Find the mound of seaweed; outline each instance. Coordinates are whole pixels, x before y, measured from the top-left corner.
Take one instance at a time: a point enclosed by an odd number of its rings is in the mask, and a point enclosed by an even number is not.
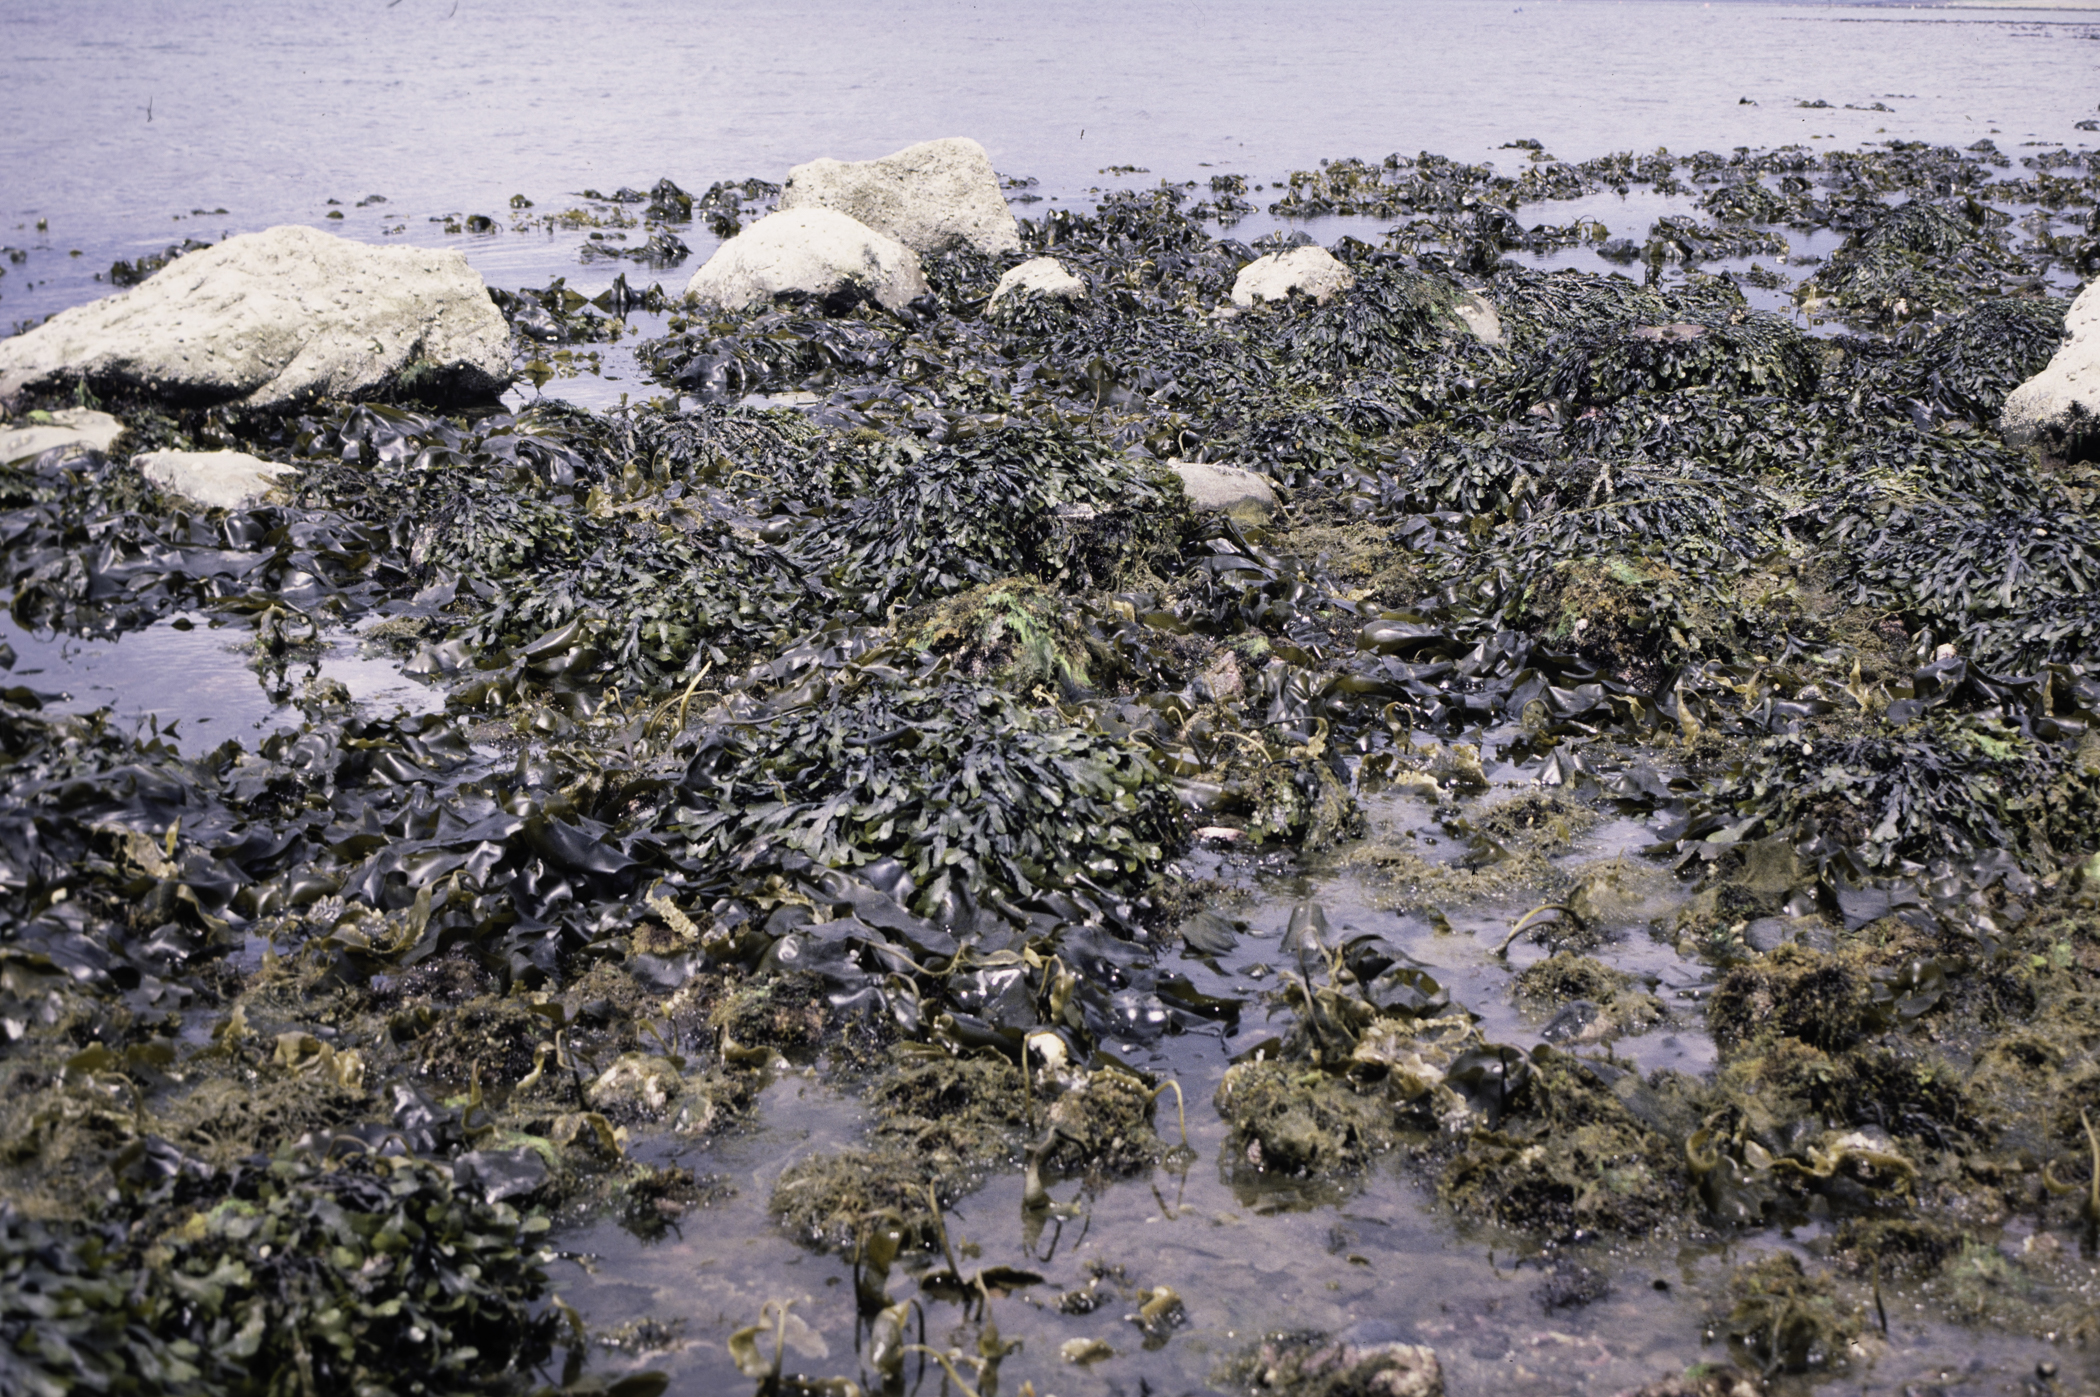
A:
[[[515,1210],[455,1190],[450,1170],[409,1159],[354,1158],[332,1166],[290,1156],[245,1165],[221,1177],[155,1140],[127,1163],[125,1176],[146,1188],[99,1223],[33,1220],[0,1203],[0,1327],[11,1379],[28,1391],[274,1392],[293,1391],[522,1392],[550,1353],[560,1317],[542,1304],[546,1281]]]

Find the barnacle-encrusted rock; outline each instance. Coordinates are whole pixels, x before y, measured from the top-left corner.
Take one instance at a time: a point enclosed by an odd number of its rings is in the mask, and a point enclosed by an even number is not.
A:
[[[1024,262],[1008,270],[999,280],[988,302],[988,309],[996,308],[1007,298],[1026,293],[1070,301],[1086,300],[1088,292],[1085,283],[1066,269],[1062,263],[1051,257],[1037,257]]]
[[[1226,1363],[1213,1378],[1252,1393],[1271,1393],[1286,1397],[1350,1397],[1379,1393],[1379,1397],[1443,1397],[1445,1390],[1440,1362],[1433,1348],[1382,1338],[1392,1326],[1371,1321],[1332,1337],[1314,1332],[1282,1332],[1271,1334],[1249,1351]]]
[[[622,1056],[590,1083],[585,1093],[587,1103],[594,1109],[619,1120],[660,1118],[671,1104],[682,1094],[684,1083],[676,1067],[661,1057],[630,1053]]]
[[[858,162],[821,158],[792,168],[779,200],[779,210],[828,209],[843,213],[925,255],[965,245],[988,254],[1017,251],[1021,245],[1017,224],[1003,197],[997,176],[983,147],[970,138],[952,137],[919,143],[880,159]]]
[[[369,247],[305,227],[281,226],[187,254],[132,289],[59,313],[42,325],[0,343],[0,399],[40,384],[74,380],[188,402],[238,402],[252,408],[283,408],[319,398],[366,399],[401,395],[441,399],[492,398],[510,382],[510,333],[483,282],[457,251],[404,247]]]
[[[1273,487],[1264,476],[1240,467],[1210,463],[1173,460],[1166,464],[1180,477],[1191,508],[1232,513],[1252,511],[1265,515],[1274,509],[1277,502]]]
[[[1451,313],[1481,343],[1491,346],[1503,346],[1506,342],[1499,315],[1492,303],[1476,293],[1467,292],[1457,298],[1451,307]]]
[[[2087,453],[2100,447],[2100,280],[2089,284],[2072,304],[2064,325],[2069,337],[2041,373],[2021,384],[2006,398],[2001,417],[2001,431],[2008,444],[2018,446],[2041,444],[2060,454]]]
[[[135,456],[132,463],[146,479],[161,490],[210,508],[238,508],[260,502],[280,480],[299,474],[294,468],[269,462],[243,452],[226,450],[209,452],[156,451]]]
[[[108,414],[85,409],[68,409],[50,413],[39,413],[16,425],[0,432],[0,464],[38,457],[51,450],[63,448],[70,457],[90,450],[106,452],[124,430],[122,422]]]
[[[1239,271],[1230,296],[1235,306],[1252,307],[1258,302],[1287,301],[1294,290],[1320,303],[1355,284],[1355,276],[1329,252],[1319,246],[1302,246],[1260,257]]]
[[[913,250],[845,214],[826,208],[798,208],[769,215],[722,245],[688,282],[687,294],[729,310],[739,310],[790,291],[825,298],[856,289],[890,310],[898,311],[929,290]]]

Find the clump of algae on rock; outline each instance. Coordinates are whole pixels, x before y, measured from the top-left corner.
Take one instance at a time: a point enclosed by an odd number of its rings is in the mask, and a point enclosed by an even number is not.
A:
[[[793,1237],[809,1245],[844,1250],[855,1248],[868,1229],[881,1220],[900,1233],[903,1250],[935,1247],[941,1231],[932,1198],[945,1205],[978,1187],[989,1173],[1021,1162],[1029,1128],[1025,1091],[1019,1068],[1001,1055],[964,1056],[899,1050],[890,1068],[870,1084],[866,1099],[871,1118],[865,1145],[835,1153],[814,1154],[790,1165],[774,1183],[769,1214]]]
[[[1397,1140],[1394,1110],[1381,1093],[1362,1094],[1350,1082],[1304,1064],[1265,1060],[1233,1066],[1216,1092],[1215,1106],[1231,1130],[1231,1149],[1252,1169],[1289,1178],[1355,1172],[1375,1156],[1393,1148]]]

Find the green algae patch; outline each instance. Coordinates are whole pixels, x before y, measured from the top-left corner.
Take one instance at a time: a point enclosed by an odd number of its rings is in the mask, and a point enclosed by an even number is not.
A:
[[[1694,639],[1712,628],[1696,623],[1688,613],[1691,601],[1684,580],[1666,566],[1623,558],[1571,561],[1553,568],[1535,583],[1523,604],[1522,621],[1537,628],[1545,639],[1577,654],[1643,691],[1653,690],[1667,660],[1683,658],[1701,648]]]

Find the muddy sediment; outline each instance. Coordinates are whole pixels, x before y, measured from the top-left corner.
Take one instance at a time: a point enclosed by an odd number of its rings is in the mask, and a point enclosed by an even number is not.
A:
[[[27,673],[0,691],[1,1338],[34,1389],[361,1391],[410,1364],[430,1392],[751,1381],[762,1391],[1205,1384],[1251,1391],[1754,1391],[1936,1372],[1965,1348],[2093,1382],[2090,1238],[2100,1219],[2100,684],[2092,673],[2100,535],[2091,462],[2002,444],[1997,407],[2055,351],[2072,283],[2100,257],[2073,221],[2100,193],[2090,161],[2007,157],[1983,144],[1532,165],[1521,182],[1446,161],[1336,162],[1289,183],[1292,210],[1395,218],[1385,245],[1337,244],[1354,284],[1324,300],[1235,308],[1237,270],[1292,240],[1231,241],[1237,187],[1169,185],[1023,223],[1021,251],[927,256],[930,296],[897,313],[848,295],[722,311],[634,295],[594,308],[557,287],[499,298],[525,345],[598,342],[636,305],[671,317],[641,353],[661,396],[615,412],[317,400],[280,411],[156,404],[90,380],[40,389],[15,416],[101,405],[127,428],[112,451],[55,451],[0,467],[14,624],[75,637],[214,625],[296,716],[213,749],[68,708]],[[1288,1280],[1231,1282],[1222,1268],[1268,1262],[1245,1227],[1368,1277],[1400,1214],[1547,1325],[1383,1292],[1346,1312]],[[1625,275],[1527,266],[1524,257],[1600,241],[1514,210],[1626,179],[1692,189],[1706,220],[1657,225]],[[607,1227],[638,1274],[695,1240],[792,1256],[707,1293],[722,1312],[589,1321],[554,1300],[616,1286]],[[155,490],[127,464],[133,451],[235,447],[297,472],[259,504],[206,510]],[[443,712],[381,716],[303,670],[344,630],[442,693]],[[1182,1225],[1196,1197],[1220,1237],[1214,1294],[1152,1263],[1143,1224]],[[1273,483],[1273,513],[1194,509],[1176,464],[1244,466]],[[1723,267],[1808,230],[1843,237],[1778,313],[1768,273]],[[654,223],[764,212],[758,183],[650,205]],[[1055,256],[1089,294],[988,296],[1028,256]],[[1600,1355],[1577,1379],[1549,1356],[1562,1341]]]

